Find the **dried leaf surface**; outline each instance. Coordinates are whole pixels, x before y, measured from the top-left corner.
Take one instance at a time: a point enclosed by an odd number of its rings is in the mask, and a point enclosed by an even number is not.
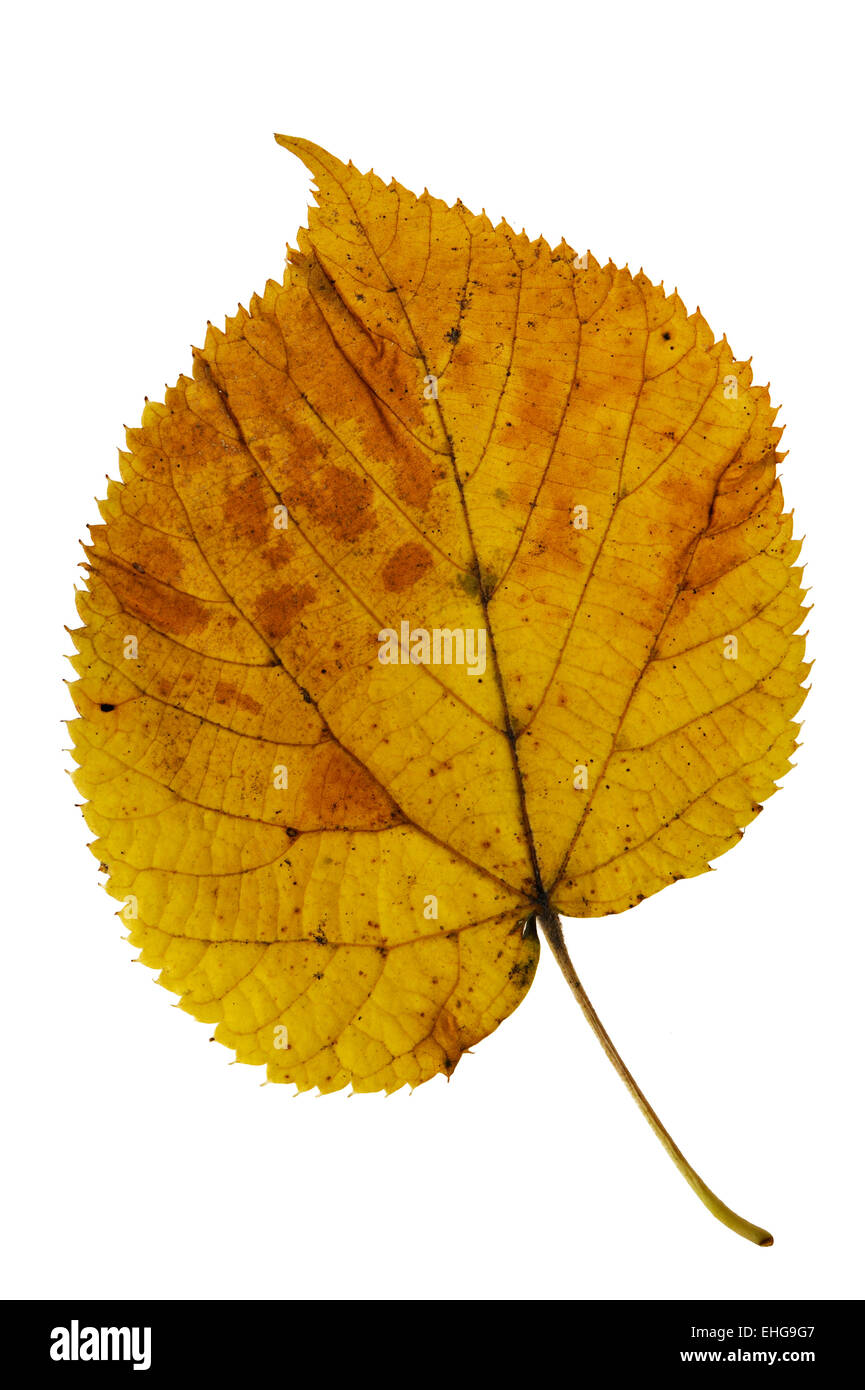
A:
[[[804,679],[801,574],[776,472],[780,434],[767,392],[700,317],[646,278],[545,243],[347,166],[307,141],[279,137],[314,173],[318,202],[284,273],[195,351],[192,373],[144,411],[92,533],[76,665],[74,737],[88,824],[143,961],[246,1063],[266,1063],[269,1079],[329,1089],[390,1090],[446,1072],[518,1005],[533,979],[539,944],[525,922],[542,902],[577,917],[620,912],[680,877],[696,875],[737,841],[790,764]],[[472,632],[486,662],[381,664],[381,632]]]

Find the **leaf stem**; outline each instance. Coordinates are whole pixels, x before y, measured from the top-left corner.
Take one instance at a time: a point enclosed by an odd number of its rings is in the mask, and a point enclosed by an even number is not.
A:
[[[734,1212],[712,1192],[690,1165],[663,1125],[621,1058],[589,999],[578,977],[566,947],[558,914],[549,908],[536,913],[545,937],[564,976],[602,1048],[656,1135],[682,1175],[712,1215],[736,1233],[760,1246],[767,1247],[773,1245],[773,1237],[769,1232],[749,1222]]]

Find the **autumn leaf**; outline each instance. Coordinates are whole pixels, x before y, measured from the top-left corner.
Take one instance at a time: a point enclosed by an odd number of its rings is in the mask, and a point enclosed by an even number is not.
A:
[[[76,778],[99,859],[141,959],[239,1059],[301,1089],[391,1091],[445,1073],[516,1008],[533,982],[540,925],[602,1043],[684,1173],[720,1218],[762,1244],[772,1239],[720,1206],[673,1147],[595,1018],[568,958],[558,917],[619,913],[680,878],[696,875],[736,843],[791,762],[804,677],[801,574],[776,472],[780,434],[767,392],[700,316],[645,278],[525,234],[356,170],[306,140],[278,137],[315,175],[318,201],[283,274],[207,339],[164,403],[148,402],[92,531],[76,646]]]

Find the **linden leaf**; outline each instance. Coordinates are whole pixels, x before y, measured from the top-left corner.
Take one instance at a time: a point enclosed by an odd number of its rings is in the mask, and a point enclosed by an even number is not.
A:
[[[530,986],[538,958],[537,920],[607,1051],[680,1167],[717,1215],[753,1239],[772,1239],[723,1208],[684,1162],[615,1053],[572,971],[556,916],[618,913],[677,879],[697,874],[737,841],[790,764],[804,677],[801,572],[776,473],[780,434],[767,393],[702,319],[644,277],[546,243],[347,166],[310,142],[277,136],[315,175],[318,202],[284,273],[194,352],[192,374],[146,408],[93,530],[76,644],[76,777],[99,858],[143,961],[239,1058],[303,1089],[393,1090],[444,1073],[516,1008]]]

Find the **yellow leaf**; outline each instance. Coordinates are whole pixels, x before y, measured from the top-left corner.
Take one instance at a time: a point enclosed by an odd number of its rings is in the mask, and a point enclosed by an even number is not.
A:
[[[391,1090],[451,1071],[464,1051],[494,1029],[525,996],[538,959],[536,920],[554,937],[557,912],[582,916],[620,912],[677,879],[697,874],[736,842],[790,763],[804,678],[801,573],[776,474],[780,434],[767,392],[701,318],[644,277],[546,243],[357,170],[305,140],[276,137],[313,171],[318,200],[284,273],[195,351],[191,374],[144,411],[92,533],[77,658],[75,745],[89,826],[140,957],[239,1058],[303,1089]]]

